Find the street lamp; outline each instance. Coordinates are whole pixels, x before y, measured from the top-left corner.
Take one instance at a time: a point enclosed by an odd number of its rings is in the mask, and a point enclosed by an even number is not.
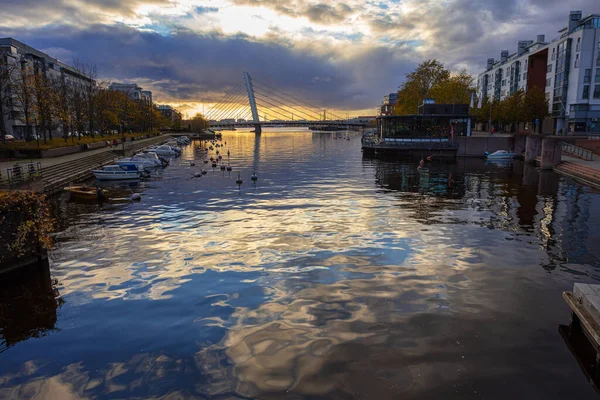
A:
[[[37,142],[37,146],[38,150],[40,149],[39,136],[38,132],[38,128],[37,117],[34,118],[35,124],[35,131]]]

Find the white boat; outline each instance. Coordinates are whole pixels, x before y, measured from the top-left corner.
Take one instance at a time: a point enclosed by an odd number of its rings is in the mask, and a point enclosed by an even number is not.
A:
[[[139,169],[148,169],[157,168],[161,166],[160,162],[155,162],[155,161],[145,157],[141,157],[137,155],[129,158],[123,158],[115,162],[116,165],[135,164]]]
[[[136,179],[140,179],[141,173],[135,164],[125,164],[123,165],[110,165],[106,166],[101,170],[91,170],[97,180],[115,180]]]
[[[499,150],[491,154],[485,151],[485,158],[492,160],[495,159],[511,159],[515,158],[516,154],[516,153],[511,152],[504,150]]]
[[[162,145],[155,148],[151,149],[151,151],[162,157],[173,157],[178,155],[178,153],[168,145]]]
[[[162,160],[155,152],[147,152],[143,153],[139,153],[133,156],[136,158],[141,159],[145,159],[149,160],[154,163],[158,166],[164,166],[165,163],[163,158]]]

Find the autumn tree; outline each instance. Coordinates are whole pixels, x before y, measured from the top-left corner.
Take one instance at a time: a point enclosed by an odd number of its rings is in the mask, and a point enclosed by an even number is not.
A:
[[[96,82],[97,76],[97,68],[95,64],[89,64],[75,58],[74,63],[75,68],[85,77],[85,83],[81,83],[81,96],[85,109],[85,116],[87,121],[87,125],[89,130],[89,134],[93,137],[96,126],[95,126],[97,115],[95,108],[95,98],[98,91],[98,87]]]
[[[450,75],[447,79],[441,79],[431,88],[427,97],[431,97],[435,99],[436,103],[445,104],[470,104],[472,94],[475,90],[473,77],[467,73],[466,69],[462,69],[459,73]]]
[[[523,120],[531,123],[534,128],[534,132],[540,127],[543,120],[549,116],[549,103],[545,96],[544,91],[537,87],[533,87],[523,96],[522,105],[522,116]],[[536,120],[538,120],[539,124],[535,124]]]
[[[55,108],[58,107],[58,103],[59,99],[52,83],[44,71],[34,67],[34,75],[33,77],[35,93],[35,98],[34,107],[35,113],[38,118],[36,122],[36,134],[42,133],[44,142],[45,144],[47,137],[52,140],[52,131],[58,127]],[[41,132],[37,132],[39,128]]]
[[[152,113],[152,117],[153,123],[152,121],[153,126],[157,128],[159,130],[172,127],[171,126],[171,121],[165,116],[157,109],[153,106]]]
[[[190,128],[192,132],[199,132],[209,127],[209,125],[208,121],[201,113],[197,113],[189,122]]]
[[[21,60],[19,67],[15,68],[12,75],[10,87],[13,99],[13,108],[19,120],[25,123],[25,136],[27,140],[31,140],[32,135],[31,128],[31,123],[34,118],[36,94],[35,93],[35,79],[33,69],[27,64],[25,60]]]
[[[418,111],[419,104],[426,98],[431,96],[430,92],[433,87],[450,78],[450,72],[445,68],[443,64],[436,60],[428,60],[421,63],[416,70],[406,75],[406,80],[398,93],[398,102],[395,107],[395,113],[399,115],[414,114]]]

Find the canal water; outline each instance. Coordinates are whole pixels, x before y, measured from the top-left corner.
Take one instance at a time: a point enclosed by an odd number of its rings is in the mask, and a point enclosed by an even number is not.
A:
[[[3,288],[0,297],[0,398],[113,399],[417,399],[596,398],[595,392],[558,330],[569,323],[570,313],[560,294],[577,282],[600,282],[600,196],[590,189],[518,162],[490,163],[476,159],[446,163],[435,160],[417,171],[418,161],[375,160],[361,155],[359,134],[315,133],[280,129],[257,136],[243,131],[224,133],[226,160],[235,170],[230,174],[204,164],[199,142],[185,148],[183,156],[160,173],[132,187],[142,195],[142,202],[104,205],[71,203],[60,197],[52,205],[60,226],[48,273],[32,272]],[[192,176],[203,167],[210,171],[202,178]],[[245,182],[239,188],[235,183],[238,171]],[[249,180],[253,170],[259,177],[255,185]]]

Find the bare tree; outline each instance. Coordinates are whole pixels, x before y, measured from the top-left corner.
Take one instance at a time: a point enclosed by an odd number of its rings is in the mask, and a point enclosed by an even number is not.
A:
[[[12,75],[10,87],[13,98],[13,110],[18,114],[18,119],[25,123],[26,127],[26,139],[30,141],[32,136],[31,129],[31,122],[34,117],[35,107],[35,102],[36,98],[35,93],[34,74],[32,69],[25,60],[21,60],[19,67],[15,68]]]
[[[74,59],[74,65],[76,69],[80,71],[82,75],[86,78],[86,82],[82,87],[83,100],[85,104],[88,128],[91,136],[94,136],[94,131],[97,125],[97,110],[95,109],[96,103],[96,98],[98,94],[99,88],[96,81],[98,75],[97,70],[97,66],[94,64],[84,62],[78,59]]]

